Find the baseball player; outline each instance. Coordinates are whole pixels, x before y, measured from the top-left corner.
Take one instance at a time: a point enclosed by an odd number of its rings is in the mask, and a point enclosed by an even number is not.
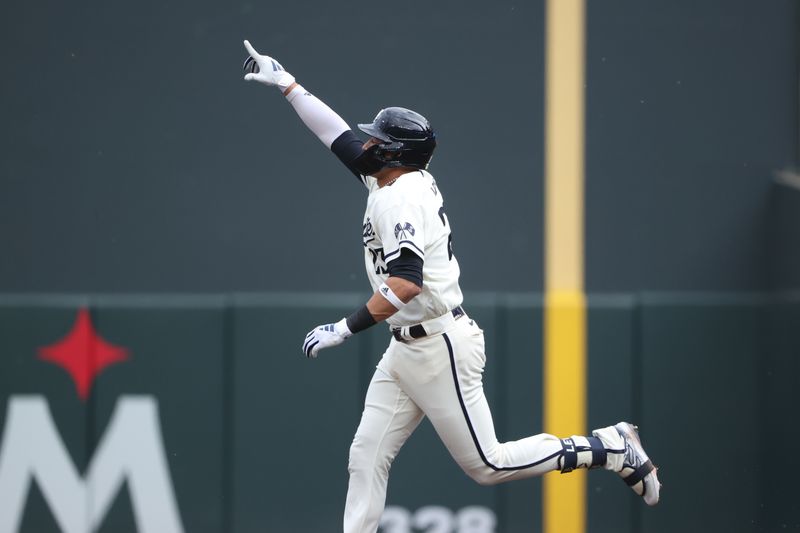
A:
[[[483,486],[540,475],[556,470],[566,473],[578,468],[603,468],[617,472],[649,506],[658,503],[660,486],[656,470],[643,449],[635,427],[625,422],[592,431],[592,435],[561,438],[543,433],[512,442],[498,442],[482,383],[482,372],[486,361],[483,332],[462,306],[458,261],[452,251],[450,222],[446,214],[441,189],[427,169],[437,143],[429,122],[417,112],[395,106],[381,110],[372,122],[358,127],[370,137],[363,143],[340,116],[306,90],[275,59],[258,53],[247,40],[243,42],[250,56],[245,62],[246,80],[278,87],[305,125],[342,161],[368,191],[362,231],[365,266],[374,293],[364,306],[337,322],[318,326],[308,333],[301,347],[306,356],[313,359],[323,350],[340,344],[353,335],[384,321],[390,326],[392,338],[370,382],[360,423],[351,446],[348,469],[350,476],[344,516],[344,533],[375,533],[384,508],[389,469],[400,448],[426,415],[447,449],[466,474]]]

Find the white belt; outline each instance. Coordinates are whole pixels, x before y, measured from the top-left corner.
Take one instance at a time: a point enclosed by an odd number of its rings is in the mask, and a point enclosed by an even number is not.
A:
[[[413,326],[393,327],[390,328],[395,339],[402,342],[406,342],[425,337],[439,334],[447,330],[457,320],[466,315],[461,305],[439,317],[422,322]]]

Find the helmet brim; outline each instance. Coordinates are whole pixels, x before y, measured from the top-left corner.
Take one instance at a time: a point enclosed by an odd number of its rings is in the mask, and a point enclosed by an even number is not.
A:
[[[376,138],[385,142],[392,142],[392,139],[388,137],[385,133],[381,132],[374,124],[370,123],[371,124],[358,124],[358,128],[372,137]]]

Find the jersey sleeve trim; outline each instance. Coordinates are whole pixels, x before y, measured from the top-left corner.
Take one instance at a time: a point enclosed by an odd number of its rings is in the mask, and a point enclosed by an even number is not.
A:
[[[397,250],[384,254],[384,260],[388,262],[391,258],[400,253],[403,248],[409,249],[418,255],[424,260],[424,251],[419,248],[415,243],[409,240],[402,240],[398,242],[399,246]]]

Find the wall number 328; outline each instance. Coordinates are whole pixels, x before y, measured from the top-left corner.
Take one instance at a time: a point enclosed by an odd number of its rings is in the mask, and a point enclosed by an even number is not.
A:
[[[480,506],[473,506],[465,507],[455,512],[445,507],[437,506],[424,506],[413,513],[402,507],[390,506],[385,509],[380,522],[380,533],[495,533],[496,517],[491,509]]]

